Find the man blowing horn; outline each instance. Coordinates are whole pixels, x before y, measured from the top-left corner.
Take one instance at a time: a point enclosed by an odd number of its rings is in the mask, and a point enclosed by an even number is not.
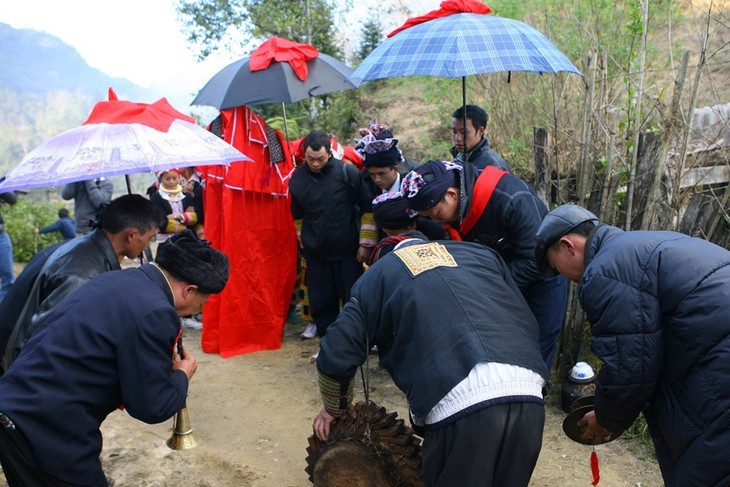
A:
[[[0,461],[9,486],[108,486],[99,458],[102,447],[101,423],[108,414],[122,405],[131,416],[147,423],[159,423],[172,417],[185,403],[189,382],[197,368],[196,358],[183,350],[181,357],[175,348],[181,332],[180,317],[198,312],[210,295],[222,291],[229,277],[229,264],[226,256],[186,230],[160,245],[156,262],[136,268],[103,273],[69,295],[51,314],[42,328],[30,338],[15,362],[0,379]]]

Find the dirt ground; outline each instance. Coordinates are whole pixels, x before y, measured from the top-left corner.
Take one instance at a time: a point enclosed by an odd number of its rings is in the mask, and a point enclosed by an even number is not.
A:
[[[300,341],[303,324],[286,324],[282,349],[244,355],[226,359],[200,351],[200,330],[185,330],[185,344],[196,355],[200,366],[191,383],[188,401],[189,416],[197,446],[187,450],[171,450],[166,444],[172,433],[172,420],[156,425],[146,425],[119,411],[112,413],[103,425],[104,445],[102,460],[106,474],[114,486],[151,487],[155,486],[264,487],[304,487],[311,485],[305,472],[307,439],[312,432],[311,423],[321,405],[316,386],[316,368],[307,358],[318,349],[318,339]],[[559,391],[556,404],[549,404],[542,451],[530,485],[539,486],[583,487],[591,484],[589,461],[591,448],[574,443],[563,435],[561,424],[564,414],[559,407]],[[620,440],[596,447],[601,469],[601,485],[648,487],[663,485],[654,460],[632,440]],[[403,394],[393,385],[386,372],[377,366],[377,356],[370,355],[371,400],[404,418],[407,410]],[[364,398],[361,384],[356,392],[356,401]]]

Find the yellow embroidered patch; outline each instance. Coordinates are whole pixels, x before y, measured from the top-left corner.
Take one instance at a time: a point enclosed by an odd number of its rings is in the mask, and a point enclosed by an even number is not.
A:
[[[414,276],[431,269],[442,266],[451,267],[457,267],[457,263],[448,251],[445,246],[436,242],[431,242],[424,244],[407,246],[399,249],[394,252],[398,258],[402,260]]]

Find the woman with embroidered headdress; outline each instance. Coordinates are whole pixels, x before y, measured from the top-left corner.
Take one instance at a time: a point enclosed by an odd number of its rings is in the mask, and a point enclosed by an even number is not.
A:
[[[179,233],[189,227],[192,231],[198,222],[198,216],[195,209],[195,202],[193,197],[184,191],[180,181],[180,171],[176,169],[168,169],[157,173],[159,182],[159,189],[150,196],[150,201],[161,210],[166,217],[165,223],[159,227],[157,238],[158,243],[164,242],[171,235]]]
[[[383,194],[399,192],[402,179],[409,172],[418,168],[417,164],[405,158],[397,146],[399,139],[394,137],[389,126],[377,123],[377,119],[373,119],[369,124],[369,128],[360,128],[362,138],[356,141],[355,150],[362,155],[364,169],[361,174],[364,183],[371,193],[372,197],[376,198]],[[431,240],[439,240],[444,238],[444,232],[443,225],[435,223],[425,217],[418,217],[416,222],[418,230],[422,232]],[[386,236],[383,229],[379,227],[379,240]]]

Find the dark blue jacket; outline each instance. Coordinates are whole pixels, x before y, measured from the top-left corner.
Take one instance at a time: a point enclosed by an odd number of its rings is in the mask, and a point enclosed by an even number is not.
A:
[[[499,181],[486,208],[473,228],[464,236],[464,240],[483,244],[497,251],[505,261],[520,289],[524,289],[534,283],[545,280],[537,271],[534,258],[535,236],[543,218],[547,213],[547,207],[538,197],[531,185],[511,174],[506,174]],[[475,182],[480,173],[467,163],[463,168],[460,184],[462,202],[460,206],[459,225],[470,210]]]
[[[598,374],[595,407],[598,423],[617,434],[625,430],[643,410],[657,449],[658,459],[667,486],[730,485],[730,322],[730,252],[704,240],[672,232],[624,231],[610,226],[600,226],[590,235],[586,245],[585,270],[579,289],[580,301],[592,326],[592,349],[605,363]]]
[[[406,395],[415,418],[419,421],[480,362],[495,362],[520,366],[534,371],[547,380],[548,372],[540,353],[538,338],[538,325],[500,257],[487,247],[467,242],[443,241],[408,245],[386,255],[375,263],[353,286],[350,300],[322,339],[317,365],[320,372],[332,378],[351,378],[366,359],[370,346],[377,345],[381,364],[391,375],[395,383]],[[422,259],[408,257],[419,251]]]
[[[75,238],[75,225],[74,220],[69,217],[65,217],[58,220],[52,224],[45,227],[39,230],[39,234],[40,233],[60,232],[64,240],[69,240]]]
[[[102,447],[101,424],[107,415],[121,406],[133,417],[147,423],[159,423],[172,417],[185,403],[189,381],[183,371],[172,371],[172,350],[180,329],[180,319],[174,307],[172,293],[161,272],[151,264],[139,268],[104,273],[75,291],[55,309],[43,328],[30,338],[19,357],[0,379],[0,411],[8,415],[30,442],[36,462],[45,473],[75,485],[106,485],[99,458]]]

